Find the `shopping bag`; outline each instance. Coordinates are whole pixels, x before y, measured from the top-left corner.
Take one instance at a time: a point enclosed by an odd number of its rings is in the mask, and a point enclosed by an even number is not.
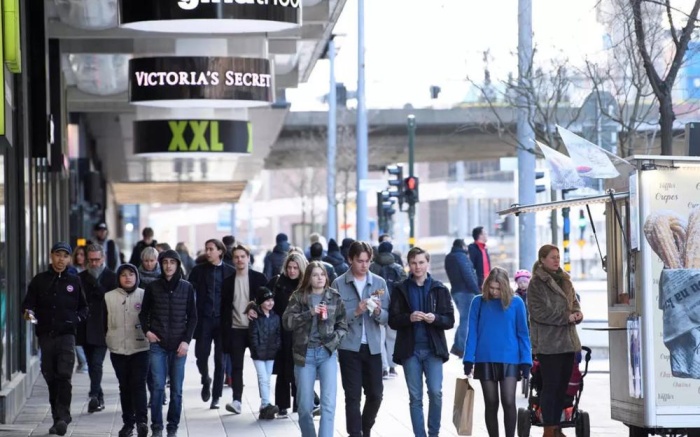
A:
[[[453,412],[453,422],[456,428],[458,436],[472,436],[473,420],[474,394],[474,390],[471,386],[468,377],[458,377],[456,380],[456,385]]]

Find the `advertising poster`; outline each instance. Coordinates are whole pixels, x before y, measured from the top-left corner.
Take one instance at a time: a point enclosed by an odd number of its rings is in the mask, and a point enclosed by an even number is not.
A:
[[[648,363],[653,366],[656,391],[655,402],[658,407],[672,407],[697,406],[700,389],[700,167],[688,167],[666,168],[641,172],[640,202],[647,203],[646,216],[642,218],[643,234],[640,243],[652,250],[651,271],[644,272],[653,295],[655,311],[649,316],[653,318],[653,347],[649,354]]]
[[[640,318],[637,316],[631,316],[627,321],[628,355],[628,363],[629,395],[633,398],[642,398],[642,370],[641,349],[640,326]]]

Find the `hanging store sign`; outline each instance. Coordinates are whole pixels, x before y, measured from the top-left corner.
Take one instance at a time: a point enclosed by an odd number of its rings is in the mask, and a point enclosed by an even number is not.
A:
[[[269,60],[260,58],[204,57],[148,57],[131,59],[129,63],[129,97],[131,103],[149,106],[170,107],[208,107],[221,108],[262,106],[269,105],[273,100],[273,79]]]
[[[259,33],[274,32],[295,28],[301,26],[301,0],[169,0],[165,1],[119,0],[120,27],[144,31],[182,33]]]
[[[236,154],[247,154],[252,153],[252,126],[249,122],[232,120],[144,120],[134,122],[133,128],[134,154],[141,155],[148,154],[153,155],[193,153]]]

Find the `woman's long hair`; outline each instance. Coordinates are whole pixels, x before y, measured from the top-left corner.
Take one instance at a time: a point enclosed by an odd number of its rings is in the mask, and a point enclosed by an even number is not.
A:
[[[538,252],[538,257],[536,262],[535,262],[531,271],[534,273],[541,265],[541,260],[547,257],[551,252],[555,250],[559,253],[559,249],[556,245],[546,244],[541,246]]]
[[[288,253],[283,263],[282,269],[281,273],[287,277],[287,269],[289,262],[295,262],[300,270],[299,283],[301,284],[305,276],[305,271],[307,268],[308,262],[305,256],[301,253],[294,251]]]
[[[73,265],[76,267],[83,268],[81,269],[86,269],[87,264],[87,260],[86,247],[84,246],[77,246],[73,252],[72,261]],[[82,264],[78,264],[77,259],[79,253],[82,253],[83,257],[83,262]]]
[[[493,267],[485,280],[482,286],[482,299],[486,301],[493,299],[491,298],[489,287],[492,282],[499,284],[501,297],[500,298],[503,309],[507,309],[512,301],[513,295],[513,291],[511,288],[507,270],[500,267]]]
[[[308,295],[312,292],[311,279],[313,269],[317,268],[322,271],[326,279],[325,283],[324,288],[330,287],[329,280],[325,266],[321,262],[317,261],[313,261],[308,264],[303,274],[303,277],[298,288],[295,292],[300,294],[301,299],[303,303],[308,304]]]

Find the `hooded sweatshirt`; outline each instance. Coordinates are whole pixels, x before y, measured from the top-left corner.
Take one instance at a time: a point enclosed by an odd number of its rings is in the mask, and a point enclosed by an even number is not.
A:
[[[143,288],[138,288],[139,280],[138,268],[131,264],[121,264],[117,270],[117,277],[125,270],[132,270],[136,276],[135,286],[127,290],[121,286],[105,294],[105,300],[107,327],[106,342],[111,354],[130,355],[140,352],[149,351],[149,344],[141,328],[139,319],[144,293]]]

